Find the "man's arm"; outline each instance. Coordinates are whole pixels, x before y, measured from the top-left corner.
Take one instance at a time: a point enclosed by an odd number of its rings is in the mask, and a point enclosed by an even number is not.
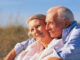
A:
[[[55,54],[53,55],[53,54],[51,54],[47,56],[45,58],[39,60],[63,60],[60,57],[57,56]],[[55,55],[55,56],[54,55]]]
[[[52,49],[45,50],[45,52],[44,52],[45,54],[42,53],[42,55],[39,60],[63,60],[59,57],[59,55],[57,54],[56,50],[53,48]],[[48,55],[44,56],[46,53],[48,53]],[[42,59],[41,57],[43,57]],[[50,52],[51,52],[51,53]],[[50,54],[49,53],[50,53]],[[43,56],[44,56],[44,57]]]
[[[74,30],[72,34],[68,36],[67,40],[68,40],[65,44],[63,48],[62,47],[61,51],[58,52],[59,56],[64,60],[77,60],[75,59],[80,60],[80,29],[79,32],[76,30]]]
[[[15,56],[16,56],[15,49],[12,49],[9,53],[5,58],[4,60],[14,60]]]

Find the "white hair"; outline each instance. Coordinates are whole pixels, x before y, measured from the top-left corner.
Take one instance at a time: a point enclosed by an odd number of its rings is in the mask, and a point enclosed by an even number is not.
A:
[[[71,9],[65,8],[60,8],[56,11],[58,12],[58,17],[60,17],[64,20],[65,19],[69,19],[71,24],[72,22],[73,24],[74,18],[73,13],[69,10]]]

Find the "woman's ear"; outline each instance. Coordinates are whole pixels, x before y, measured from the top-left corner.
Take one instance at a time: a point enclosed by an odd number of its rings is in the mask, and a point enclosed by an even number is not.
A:
[[[28,35],[30,38],[33,37],[31,32],[29,30]]]
[[[65,28],[67,28],[70,24],[70,20],[68,19],[66,19],[64,20],[65,24]]]

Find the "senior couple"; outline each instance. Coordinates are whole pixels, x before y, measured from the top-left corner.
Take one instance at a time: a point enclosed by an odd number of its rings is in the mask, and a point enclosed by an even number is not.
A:
[[[46,16],[41,14],[39,14],[32,16],[28,18],[27,23],[30,31],[29,33],[36,39],[30,39],[28,40],[17,44],[13,50],[12,48],[12,51],[6,56],[5,60],[14,60],[15,56],[19,54],[22,50],[24,50],[20,56],[20,59],[18,60],[80,60],[80,43],[79,45],[80,41],[80,28],[76,21],[75,22],[73,14],[70,10],[70,9],[67,8],[62,6],[55,6],[57,7],[53,7],[49,9]]]

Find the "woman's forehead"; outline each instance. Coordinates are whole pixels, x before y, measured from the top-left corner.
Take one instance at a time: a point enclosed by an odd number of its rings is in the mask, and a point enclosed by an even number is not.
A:
[[[35,19],[32,20],[28,23],[31,24],[37,24],[44,23],[43,20]]]
[[[29,22],[29,28],[35,26],[39,25],[40,23],[41,25],[45,23],[41,20],[38,20],[36,19]]]

